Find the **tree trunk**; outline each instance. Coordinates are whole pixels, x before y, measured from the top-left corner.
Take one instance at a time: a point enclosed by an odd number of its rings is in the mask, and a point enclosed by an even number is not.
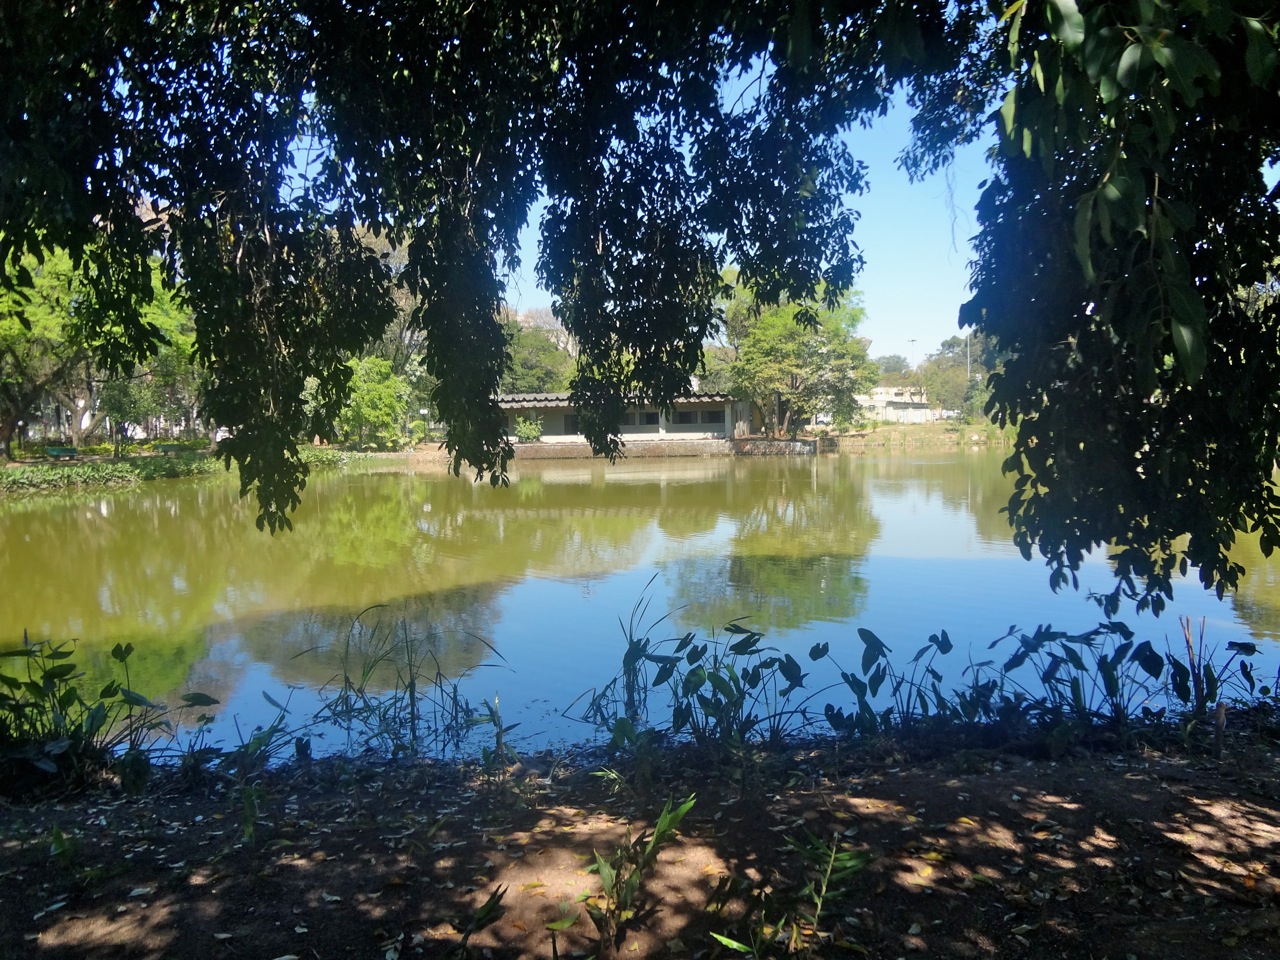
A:
[[[7,462],[12,460],[12,439],[17,427],[17,416],[0,416],[0,460]]]

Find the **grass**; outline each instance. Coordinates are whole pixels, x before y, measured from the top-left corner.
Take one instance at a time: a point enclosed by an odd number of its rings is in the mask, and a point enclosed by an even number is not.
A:
[[[1004,447],[1012,437],[986,421],[966,424],[955,421],[937,421],[923,424],[882,423],[854,430],[840,438],[840,448],[856,450],[887,448],[955,448],[977,443]]]

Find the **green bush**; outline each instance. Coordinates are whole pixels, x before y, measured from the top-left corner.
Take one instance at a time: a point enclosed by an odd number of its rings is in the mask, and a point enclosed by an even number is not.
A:
[[[127,461],[127,466],[135,472],[139,480],[145,481],[209,475],[222,472],[224,468],[220,460],[204,453],[180,453],[175,455],[160,457],[156,456],[142,457]]]
[[[430,441],[436,441],[442,438],[430,427],[426,421],[418,419],[411,422],[410,427],[410,440],[412,444],[418,444]]]
[[[543,433],[543,425],[540,418],[528,419],[518,416],[515,431],[517,440],[522,443],[532,443],[540,441]]]
[[[138,482],[140,478],[130,465],[122,462],[98,462],[61,466],[47,465],[11,468],[0,472],[0,492],[13,493],[51,491],[90,486],[127,486]]]
[[[205,454],[185,453],[170,457],[141,457],[118,461],[105,461],[60,465],[32,465],[0,470],[0,493],[12,494],[55,491],[100,486],[114,487],[129,486],[148,480],[209,475],[222,471],[221,461]]]
[[[299,458],[312,469],[327,467],[337,467],[342,466],[354,460],[367,459],[368,455],[327,446],[317,446],[307,445],[299,447]]]
[[[197,438],[193,439],[154,439],[139,445],[139,449],[151,452],[171,451],[176,448],[191,452],[207,452],[210,447],[210,441],[206,438]]]
[[[77,447],[77,453],[81,456],[111,456],[114,452],[114,447],[110,444],[90,444]]]

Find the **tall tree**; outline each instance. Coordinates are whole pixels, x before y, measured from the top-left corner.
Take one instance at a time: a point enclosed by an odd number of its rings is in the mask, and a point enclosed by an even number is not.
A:
[[[757,310],[747,324],[737,348],[737,358],[730,364],[729,373],[735,392],[754,401],[763,413],[770,432],[794,436],[801,424],[824,412],[844,421],[854,419],[858,406],[854,396],[871,388],[878,380],[879,370],[867,355],[866,342],[855,335],[863,312],[851,298],[837,310],[822,310],[809,325],[797,325],[796,316],[804,308],[791,304]]]
[[[910,374],[912,368],[910,363],[905,356],[896,354],[878,356],[872,360],[880,370],[881,381],[883,385],[897,385]]]
[[[0,290],[0,456],[7,460],[12,458],[12,442],[20,422],[31,419],[43,397],[53,391],[70,386],[88,359],[89,352],[77,321],[78,278],[69,258],[61,252],[49,252],[41,263],[26,257],[20,265],[32,282],[23,290]],[[60,433],[66,424],[59,424],[57,428]]]
[[[399,447],[405,435],[404,428],[410,393],[409,386],[405,380],[394,373],[390,362],[380,357],[367,357],[348,361],[353,372],[350,394],[337,420],[337,427],[343,438],[362,449],[394,450]]]
[[[881,110],[897,80],[915,69],[902,54],[877,62],[880,44],[956,65],[975,28],[972,18],[947,17],[941,4],[909,18],[869,6],[827,24],[787,2],[686,9],[545,0],[478,5],[462,0],[408,6],[396,0],[354,5],[328,0],[83,4],[36,0],[0,11],[0,197],[0,260],[12,285],[14,258],[52,241],[93,262],[91,300],[117,325],[108,352],[147,351],[155,340],[136,317],[151,290],[148,256],[158,249],[196,316],[196,349],[209,377],[206,406],[234,432],[221,450],[239,463],[243,489],[257,491],[264,524],[285,527],[304,474],[293,438],[309,431],[301,393],[306,377],[316,377],[326,417],[339,409],[351,377],[344,360],[382,332],[394,314],[391,272],[360,240],[367,229],[406,253],[401,280],[419,303],[414,312],[455,464],[500,471],[510,453],[495,396],[507,352],[499,320],[503,279],[539,190],[547,196],[537,270],[580,354],[572,388],[586,434],[600,451],[617,452],[621,416],[635,400],[664,404],[688,392],[706,338],[719,324],[720,269],[731,260],[759,301],[839,301],[862,261],[851,239],[863,171],[839,135],[854,118]],[[759,74],[740,96],[722,97],[720,84],[749,70]],[[67,124],[66,103],[77,103],[76,123]]]
[[[568,390],[574,367],[573,357],[558,346],[543,328],[523,325],[513,316],[503,324],[510,355],[510,364],[499,385],[504,393],[548,392],[560,392]]]
[[[965,335],[947,338],[920,366],[919,375],[929,401],[937,408],[964,413],[966,417],[981,414],[981,408],[974,406],[976,397],[985,396],[985,380],[999,361],[999,352],[992,338],[979,331]]]

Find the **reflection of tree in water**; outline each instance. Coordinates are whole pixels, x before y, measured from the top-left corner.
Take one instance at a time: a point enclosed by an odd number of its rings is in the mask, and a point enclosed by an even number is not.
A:
[[[1240,535],[1229,553],[1232,561],[1242,564],[1246,571],[1236,591],[1229,595],[1236,613],[1255,638],[1280,640],[1280,556],[1264,557],[1260,546],[1259,535]]]
[[[867,583],[858,570],[880,528],[865,498],[865,482],[854,461],[833,458],[810,462],[775,461],[767,471],[757,468],[737,472],[720,513],[734,528],[724,555],[678,558],[664,565],[664,574],[671,584],[678,619],[691,627],[716,628],[733,619],[745,616],[754,628],[766,631],[797,628],[818,620],[836,621],[854,617],[866,596]]]
[[[743,619],[745,625],[763,632],[796,629],[817,621],[837,622],[855,616],[866,598],[867,582],[857,571],[858,560],[845,556],[796,557],[755,555],[681,560],[667,566],[663,574],[675,584],[675,620],[690,629],[718,630],[732,620]]]
[[[407,659],[420,662],[419,676],[433,677],[438,669],[447,678],[454,679],[494,658],[495,643],[486,626],[497,619],[495,606],[502,587],[493,585],[481,587],[474,586],[408,598],[365,610],[324,608],[268,615],[215,628],[209,632],[212,646],[233,640],[240,653],[255,662],[269,665],[274,675],[284,683],[316,688],[335,680],[345,669],[355,677],[376,661],[380,661],[371,679],[370,690],[379,691],[397,687],[397,670],[403,675]]]
[[[926,496],[937,496],[949,507],[967,512],[972,518],[979,538],[988,543],[1012,543],[1012,531],[1005,514],[1001,513],[1013,492],[1013,481],[1002,473],[1003,451],[985,448],[940,452],[903,451],[862,459],[867,479],[879,484],[899,485],[924,492]]]
[[[236,537],[235,489],[224,484],[155,483],[143,489],[5,504],[0,522],[4,545],[0,553],[0,577],[11,596],[22,598],[0,610],[4,633],[20,636],[23,628],[58,639],[76,635],[89,644],[111,639],[160,640],[203,627],[203,617],[192,612],[216,603],[224,574],[211,575],[210,558],[222,558]]]

